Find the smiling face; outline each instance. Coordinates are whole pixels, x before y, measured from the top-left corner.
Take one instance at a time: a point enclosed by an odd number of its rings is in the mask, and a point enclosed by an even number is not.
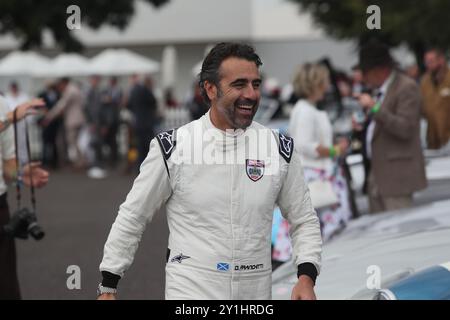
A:
[[[211,120],[216,127],[222,130],[231,129],[244,129],[251,125],[253,118],[257,111],[260,99],[260,90],[261,80],[258,68],[254,62],[239,58],[231,57],[224,60],[219,69],[219,82],[218,86],[206,81],[205,86],[206,92],[211,102]]]

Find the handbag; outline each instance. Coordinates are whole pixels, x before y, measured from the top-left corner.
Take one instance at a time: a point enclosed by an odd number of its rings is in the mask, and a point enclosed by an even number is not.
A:
[[[308,186],[310,193],[311,200],[313,207],[317,209],[331,206],[340,202],[337,195],[333,188],[332,183],[328,180],[324,180],[318,179],[308,183]]]

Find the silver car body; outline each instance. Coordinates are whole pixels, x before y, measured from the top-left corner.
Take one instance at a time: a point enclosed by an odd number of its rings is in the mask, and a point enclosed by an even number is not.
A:
[[[416,272],[435,265],[447,266],[446,262],[450,261],[450,200],[443,200],[415,208],[389,212],[376,215],[367,215],[350,222],[344,232],[328,243],[324,245],[322,270],[316,284],[316,292],[318,299],[372,299],[378,289],[387,288],[394,282],[407,277]],[[296,270],[291,262],[287,262],[276,270],[273,274],[273,285],[272,294],[274,299],[289,299],[292,288],[296,281]]]

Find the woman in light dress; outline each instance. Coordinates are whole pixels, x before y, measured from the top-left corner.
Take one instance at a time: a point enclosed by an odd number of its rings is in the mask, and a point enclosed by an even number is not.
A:
[[[348,140],[342,139],[334,145],[333,140],[333,134],[332,125],[326,112],[317,109],[318,102],[322,100],[329,87],[329,73],[327,68],[319,64],[303,64],[295,75],[293,86],[296,94],[301,97],[292,111],[289,126],[289,135],[294,139],[294,143],[299,149],[304,170],[305,178],[308,184],[318,179],[331,182],[334,191],[340,202],[330,207],[316,208],[321,222],[323,241],[327,240],[343,228],[351,217],[351,212],[348,197],[347,184],[337,160],[345,151],[348,147]]]

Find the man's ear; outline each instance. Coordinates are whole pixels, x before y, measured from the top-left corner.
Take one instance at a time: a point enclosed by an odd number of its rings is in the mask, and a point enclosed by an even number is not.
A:
[[[204,86],[206,93],[210,101],[211,101],[217,97],[217,89],[216,85],[208,81],[205,81]]]

